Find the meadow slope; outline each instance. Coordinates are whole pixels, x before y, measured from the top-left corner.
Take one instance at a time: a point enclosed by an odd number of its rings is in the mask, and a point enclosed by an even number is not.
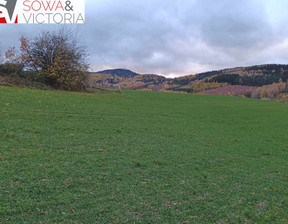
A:
[[[273,102],[231,97],[133,91],[125,91],[121,94],[110,93],[93,95],[63,92],[0,87],[0,223],[241,223],[288,223],[288,183],[287,168],[288,150],[287,119],[288,105]]]

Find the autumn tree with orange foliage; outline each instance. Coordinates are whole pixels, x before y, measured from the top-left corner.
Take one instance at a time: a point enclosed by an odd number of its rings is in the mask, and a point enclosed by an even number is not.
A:
[[[81,81],[85,78],[88,69],[86,47],[80,44],[81,43],[73,32],[64,29],[56,32],[43,32],[37,37],[30,42],[26,37],[22,36],[20,40],[21,44],[20,51],[20,55],[18,59],[23,65],[24,69],[31,72],[37,80],[54,87],[57,88],[69,90],[82,88]]]

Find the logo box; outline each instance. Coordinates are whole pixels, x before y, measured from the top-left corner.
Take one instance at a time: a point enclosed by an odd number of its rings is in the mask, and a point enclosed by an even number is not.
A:
[[[11,23],[34,24],[85,24],[85,0],[0,0],[0,23]]]

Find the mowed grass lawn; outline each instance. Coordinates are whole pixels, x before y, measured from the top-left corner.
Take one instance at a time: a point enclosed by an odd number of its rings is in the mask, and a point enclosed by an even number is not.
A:
[[[125,91],[121,94],[107,93],[94,95],[0,87],[0,223],[158,223],[288,223],[288,105],[273,102],[230,97],[132,91]]]

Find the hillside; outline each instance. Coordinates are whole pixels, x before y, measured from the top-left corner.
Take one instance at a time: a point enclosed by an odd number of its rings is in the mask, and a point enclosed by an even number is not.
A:
[[[232,68],[216,71],[207,72],[194,75],[185,76],[174,79],[174,83],[181,85],[187,85],[197,81],[204,82],[226,82],[233,85],[240,85],[261,86],[271,84],[274,82],[278,82],[280,78],[285,82],[287,81],[288,77],[288,65],[267,64],[269,65],[262,65],[246,67],[242,67]]]
[[[287,198],[287,119],[280,119],[287,116],[288,105],[272,102],[230,97],[172,93],[159,93],[144,91],[125,91],[121,94],[110,93],[88,94],[0,87],[0,223],[204,223],[286,223],[288,207]]]
[[[149,89],[153,90],[155,88],[159,85],[163,84],[166,80],[165,76],[161,76],[154,74],[138,74],[132,71],[124,69],[114,69],[112,70],[107,70],[94,73],[90,73],[87,78],[86,81],[91,86],[95,86],[100,85],[104,83],[113,84],[117,84],[121,86],[121,88],[128,89]],[[163,89],[165,88],[160,88]]]
[[[231,94],[231,89],[236,88],[232,92],[237,93],[243,96],[247,95],[246,92],[236,90],[237,86],[244,86],[242,89],[246,86],[252,86],[247,90],[251,89],[254,90],[260,87],[267,86],[267,88],[274,83],[278,83],[280,81],[286,83],[288,79],[288,65],[281,65],[271,64],[269,65],[262,65],[246,67],[241,67],[225,69],[217,71],[213,71],[171,79],[165,78],[164,76],[152,75],[140,75],[129,70],[117,69],[98,72],[90,74],[87,80],[91,83],[98,84],[105,83],[116,84],[125,89],[152,90],[155,91],[175,91],[197,93],[206,93],[205,90],[211,90],[221,88],[221,91],[209,91],[212,92],[222,92],[222,94],[227,95]],[[282,87],[278,92],[273,95],[273,99],[277,95],[283,92]],[[224,86],[229,92],[222,91]],[[254,95],[258,95],[267,96],[264,94],[259,93]]]
[[[97,72],[97,73],[102,74],[117,76],[124,77],[133,77],[138,75],[138,74],[130,70],[126,69],[112,69],[108,70],[105,70]]]
[[[127,69],[114,69],[88,73],[88,75],[83,74],[84,79],[79,79],[78,84],[70,88],[71,90],[102,91],[114,91],[121,92],[121,89],[146,90],[151,91],[165,91],[210,94],[216,94],[248,97],[260,99],[262,98],[287,102],[288,96],[287,79],[288,81],[288,65],[271,65],[264,65],[245,67],[240,67],[202,73],[194,75],[190,75],[176,78],[168,78],[154,74],[140,74]],[[52,78],[43,79],[38,76],[33,78],[35,74],[28,71],[22,71],[15,65],[7,63],[0,66],[0,85],[5,86],[24,86],[32,88],[48,89],[59,88],[69,88],[61,85],[56,85]]]

